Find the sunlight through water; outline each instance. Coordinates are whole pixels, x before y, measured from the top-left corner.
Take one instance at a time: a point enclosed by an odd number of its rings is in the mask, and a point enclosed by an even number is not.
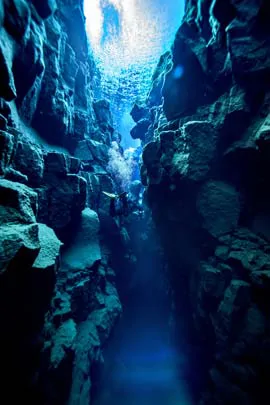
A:
[[[94,58],[101,75],[101,96],[111,101],[114,115],[119,122],[123,115],[136,99],[144,100],[148,92],[153,71],[161,55],[171,47],[175,33],[180,25],[184,10],[184,0],[85,0],[84,9],[88,35]]]

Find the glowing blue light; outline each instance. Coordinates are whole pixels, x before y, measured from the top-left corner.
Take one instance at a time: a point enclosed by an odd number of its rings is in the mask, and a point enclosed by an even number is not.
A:
[[[176,79],[180,79],[183,75],[184,73],[184,69],[183,66],[179,65],[174,69],[173,73],[173,77]]]
[[[113,106],[114,115],[118,121],[123,112],[128,110],[135,100],[144,100],[149,89],[152,74],[161,54],[170,48],[176,31],[180,25],[184,10],[184,0],[85,0],[84,8],[87,30],[91,47],[96,63],[101,75],[102,96],[110,100]]]

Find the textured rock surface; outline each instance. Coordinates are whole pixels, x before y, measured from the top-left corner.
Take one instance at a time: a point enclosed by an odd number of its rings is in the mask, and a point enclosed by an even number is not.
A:
[[[50,0],[42,1],[6,0],[0,3],[0,70],[1,74],[0,107],[0,316],[1,327],[0,350],[2,379],[0,401],[9,405],[23,401],[31,405],[90,404],[93,369],[103,363],[102,350],[121,312],[121,305],[114,282],[114,273],[101,249],[98,210],[107,209],[109,203],[101,194],[102,189],[112,190],[112,181],[106,169],[110,144],[115,135],[109,102],[93,99],[98,85],[96,78],[98,73],[90,52],[86,34],[83,1]],[[8,390],[11,385],[16,386],[16,390]]]
[[[58,266],[58,262],[60,255],[60,248],[62,244],[56,236],[52,229],[43,224],[38,224],[38,235],[40,243],[40,250],[38,256],[32,266],[36,269],[49,270],[52,268],[56,271]]]
[[[195,361],[202,366],[201,374],[207,376],[196,389],[199,393],[197,400],[200,405],[247,404],[267,403],[269,399],[267,372],[269,368],[269,295],[269,256],[270,248],[268,183],[270,82],[269,77],[269,5],[267,1],[186,1],[186,12],[169,57],[160,62],[151,92],[155,95],[145,101],[144,109],[135,106],[132,113],[136,122],[143,117],[152,120],[147,133],[141,137],[147,143],[143,151],[142,180],[147,187],[146,197],[163,242],[169,262],[177,309],[180,318],[185,316],[190,326],[189,339],[197,342],[201,356]]]
[[[212,181],[205,184],[203,186],[199,193],[197,204],[198,210],[203,219],[203,227],[207,229],[209,233],[216,237],[220,235],[232,230],[237,227],[239,221],[241,205],[239,195],[233,187],[225,183]]]
[[[75,242],[71,243],[71,246],[64,255],[63,258],[65,265],[72,269],[81,270],[92,267],[96,263],[101,261],[101,254],[100,247],[98,242],[99,236],[99,220],[96,212],[86,208],[81,215],[81,220],[77,227],[77,233]]]
[[[11,126],[18,125],[17,118],[17,109],[20,117],[34,127],[44,139],[53,144],[63,146],[73,151],[79,141],[91,136],[101,138],[108,144],[114,131],[108,103],[102,100],[94,101],[93,93],[97,72],[92,58],[89,51],[84,23],[83,8],[83,2],[47,1],[42,3],[38,1],[31,2],[6,0],[2,9],[3,17],[2,22],[0,52],[2,77],[0,113],[8,118],[8,122]],[[12,99],[16,99],[15,105],[9,103]],[[77,30],[73,29],[76,22]]]
[[[82,0],[48,0],[44,1],[6,0],[0,3],[0,73],[0,314],[1,402],[40,405],[89,404],[95,387],[97,370],[102,367],[102,351],[121,312],[117,287],[125,300],[139,282],[134,272],[150,234],[140,232],[143,219],[131,216],[123,228],[109,216],[109,200],[102,194],[102,190],[113,191],[113,182],[106,170],[110,141],[119,137],[114,131],[108,101],[93,99],[98,73],[89,51],[84,23]],[[269,402],[268,378],[270,361],[269,302],[270,281],[269,148],[269,24],[270,12],[267,0],[253,1],[237,0],[187,0],[186,14],[171,51],[162,56],[153,77],[153,84],[145,104],[133,106],[132,116],[137,124],[131,134],[146,144],[143,155],[142,180],[147,189],[145,194],[162,240],[169,263],[171,284],[174,290],[175,313],[190,326],[189,335],[196,356],[196,373],[208,376],[196,389],[199,405],[262,404]],[[159,259],[159,250],[152,253]],[[151,279],[145,280],[152,287]]]

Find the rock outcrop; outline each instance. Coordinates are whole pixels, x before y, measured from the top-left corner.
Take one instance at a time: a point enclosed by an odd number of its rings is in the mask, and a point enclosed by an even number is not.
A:
[[[187,1],[185,16],[176,36],[170,55],[164,55],[158,67],[149,96],[144,105],[134,107],[132,115],[137,124],[132,133],[139,136],[145,144],[141,169],[142,181],[147,188],[146,196],[163,241],[169,263],[178,314],[190,324],[189,339],[197,342],[201,355],[202,375],[207,375],[207,381],[200,382],[198,400],[199,404],[255,404],[269,402],[267,375],[269,367],[269,254],[270,249],[268,172],[269,148],[269,109],[270,105],[269,58],[270,53],[269,26],[270,9],[267,1],[193,1]],[[146,132],[141,130],[141,120],[151,120]]]
[[[86,34],[83,1],[49,0],[44,1],[6,0],[0,3],[0,66],[1,78],[0,101],[0,297],[1,303],[0,316],[1,326],[0,349],[2,379],[0,401],[9,405],[19,402],[31,404],[90,404],[95,370],[103,364],[102,349],[121,313],[121,305],[115,283],[115,273],[109,264],[109,254],[104,256],[98,211],[106,211],[108,202],[102,196],[101,189],[112,190],[112,180],[106,169],[109,149],[114,133],[113,123],[108,101],[94,99],[98,73],[90,52]]]
[[[121,304],[131,292],[135,295],[138,282],[135,270],[144,255],[145,245],[161,264],[164,260],[158,245],[151,245],[151,231],[141,232],[146,225],[138,213],[131,216],[122,227],[109,214],[109,200],[101,191],[113,191],[113,180],[106,170],[111,141],[119,140],[119,135],[115,132],[108,102],[93,98],[98,86],[98,73],[87,42],[82,0],[5,0],[0,3],[0,301],[1,334],[0,338],[1,384],[0,400],[6,404],[23,403],[39,405],[90,404],[103,361],[103,349],[121,313]],[[201,405],[262,404],[269,402],[268,379],[270,360],[269,302],[270,280],[269,178],[270,34],[270,8],[267,0],[187,0],[185,15],[171,51],[162,56],[153,77],[153,83],[144,105],[135,105],[131,114],[136,124],[131,135],[145,144],[141,175],[146,191],[145,195],[164,246],[173,293],[175,318],[188,326],[186,332],[193,346],[200,373],[208,378],[195,378],[191,369],[189,381],[196,383],[197,402]]]

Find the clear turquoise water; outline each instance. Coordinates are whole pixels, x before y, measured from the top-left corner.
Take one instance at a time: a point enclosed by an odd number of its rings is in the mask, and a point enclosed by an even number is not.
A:
[[[111,102],[116,125],[125,137],[127,130],[132,124],[129,120],[128,115],[134,100],[144,100],[149,90],[152,73],[161,55],[170,48],[184,12],[184,0],[85,0],[85,12],[88,36],[95,60],[101,74],[102,96]]]

